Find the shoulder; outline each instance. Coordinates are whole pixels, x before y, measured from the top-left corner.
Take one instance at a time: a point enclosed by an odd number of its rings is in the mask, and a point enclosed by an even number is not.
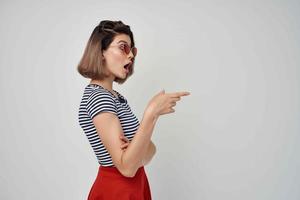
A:
[[[91,118],[93,118],[98,114],[102,112],[109,112],[117,115],[117,110],[116,103],[112,96],[106,91],[100,88],[97,88],[92,91],[87,100],[86,108],[88,113]]]

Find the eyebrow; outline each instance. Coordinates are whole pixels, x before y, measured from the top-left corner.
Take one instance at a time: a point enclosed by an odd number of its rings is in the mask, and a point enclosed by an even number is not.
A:
[[[124,42],[127,44],[129,43],[125,42],[127,41],[121,40],[117,43]]]

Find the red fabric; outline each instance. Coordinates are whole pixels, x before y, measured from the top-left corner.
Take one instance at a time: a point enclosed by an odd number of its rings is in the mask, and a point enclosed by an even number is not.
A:
[[[150,188],[144,166],[140,167],[136,173],[134,177],[126,177],[121,174],[116,167],[104,167],[100,165],[99,166],[98,174],[93,184],[88,196],[88,200],[151,200],[151,193]]]

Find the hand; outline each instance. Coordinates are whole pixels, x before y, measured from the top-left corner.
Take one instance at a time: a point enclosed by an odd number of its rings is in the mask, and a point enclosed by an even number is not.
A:
[[[129,142],[128,138],[123,135],[121,135],[120,138],[122,141],[121,149],[124,151],[125,151],[130,143],[130,140]]]
[[[152,98],[148,104],[147,109],[146,107],[147,112],[148,112],[152,113],[155,117],[159,117],[157,116],[162,115],[175,112],[176,111],[172,108],[177,104],[175,103],[181,99],[181,96],[186,96],[190,94],[189,92],[181,92],[167,93],[166,94],[164,90],[162,90]]]

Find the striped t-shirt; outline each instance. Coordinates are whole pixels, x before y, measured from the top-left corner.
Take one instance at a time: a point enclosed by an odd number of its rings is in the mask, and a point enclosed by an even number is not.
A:
[[[110,155],[105,147],[102,142],[93,123],[92,119],[98,114],[102,112],[108,112],[117,115],[120,121],[124,134],[130,142],[132,140],[139,126],[139,121],[131,109],[126,98],[118,92],[114,90],[118,95],[118,98],[114,95],[108,90],[99,85],[93,84],[89,84],[85,87],[79,108],[78,117],[79,123],[85,134],[95,154],[99,164],[103,166],[114,166]]]

